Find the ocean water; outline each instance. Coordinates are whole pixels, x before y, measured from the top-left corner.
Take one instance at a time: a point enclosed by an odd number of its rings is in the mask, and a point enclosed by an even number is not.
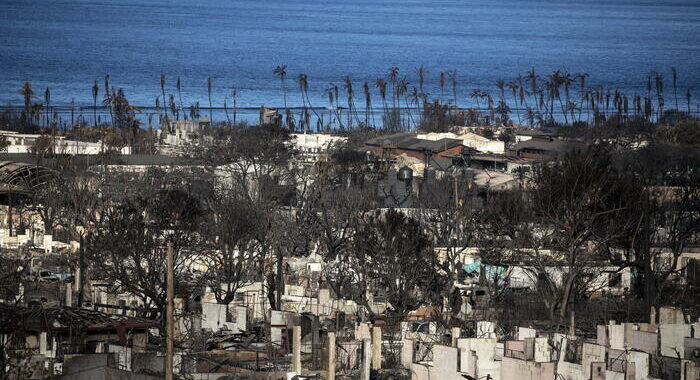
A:
[[[208,1],[146,0],[0,0],[0,104],[23,104],[18,91],[24,81],[31,81],[40,99],[46,87],[50,87],[52,104],[92,104],[91,85],[98,78],[101,94],[104,74],[109,74],[112,87],[122,88],[132,103],[149,107],[160,94],[159,75],[167,75],[166,92],[175,95],[175,77],[181,76],[183,101],[186,106],[197,101],[207,106],[206,77],[213,77],[213,106],[221,106],[233,87],[238,88],[238,107],[279,106],[284,102],[279,80],[271,73],[276,65],[287,65],[288,105],[302,105],[296,78],[299,73],[308,74],[310,103],[321,106],[329,104],[323,90],[332,82],[340,86],[343,75],[352,77],[358,103],[362,103],[362,83],[386,76],[389,67],[397,66],[413,85],[417,85],[416,67],[423,65],[428,69],[426,91],[435,96],[439,95],[438,78],[440,71],[457,69],[459,106],[471,104],[467,94],[477,87],[496,94],[495,83],[499,78],[508,81],[534,67],[541,75],[559,69],[572,73],[589,72],[589,84],[616,87],[629,92],[644,92],[646,74],[653,70],[664,72],[670,89],[671,66],[678,68],[680,93],[690,88],[700,96],[700,0],[597,0],[579,1],[557,0],[430,0],[212,0]],[[380,99],[372,85],[374,100]]]

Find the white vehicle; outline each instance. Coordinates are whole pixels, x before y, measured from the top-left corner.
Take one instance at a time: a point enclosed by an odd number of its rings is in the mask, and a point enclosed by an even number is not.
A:
[[[52,272],[48,270],[38,270],[36,273],[36,277],[39,282],[59,282],[60,280],[61,279]]]

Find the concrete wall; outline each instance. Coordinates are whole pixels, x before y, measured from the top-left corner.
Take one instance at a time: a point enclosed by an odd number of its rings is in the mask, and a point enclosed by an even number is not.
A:
[[[630,339],[630,345],[632,349],[641,351],[646,352],[652,354],[656,354],[657,350],[657,345],[658,335],[657,333],[642,331],[632,331]]]
[[[555,363],[537,363],[508,357],[504,357],[501,363],[501,379],[506,380],[520,380],[543,379],[555,379]]]
[[[410,368],[411,372],[411,380],[433,380],[437,379],[444,380],[465,380],[458,371],[459,356],[458,355],[458,348],[441,345],[434,345],[432,348],[434,358],[432,365],[413,363]]]
[[[590,378],[591,374],[592,364],[596,362],[605,362],[606,356],[606,347],[597,344],[587,343],[583,343],[582,350],[582,367],[583,373],[585,378]]]
[[[208,329],[214,332],[216,332],[223,327],[226,321],[227,309],[227,305],[207,302],[202,302],[202,329]]]
[[[690,337],[691,333],[691,325],[687,324],[666,324],[664,325],[659,325],[660,353],[663,356],[678,358],[684,358],[684,337]]]
[[[468,374],[474,377],[482,377],[490,374],[494,380],[500,379],[500,361],[496,361],[496,338],[461,338],[457,340],[457,347],[459,348],[460,362],[460,371]],[[439,360],[434,355],[434,361]]]

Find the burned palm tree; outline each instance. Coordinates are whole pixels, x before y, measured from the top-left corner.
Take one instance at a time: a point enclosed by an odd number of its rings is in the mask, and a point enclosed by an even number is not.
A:
[[[164,73],[160,73],[160,84],[162,99],[164,104],[167,98],[165,94],[165,91],[166,77]],[[167,111],[164,107],[163,113],[166,120],[167,122]]]
[[[231,126],[231,122],[230,117],[228,111],[227,97],[225,95],[223,103],[223,107],[226,119],[226,123],[229,127]]]
[[[355,110],[354,103],[354,93],[352,81],[350,77],[347,75],[342,78],[344,88],[346,91],[348,110],[348,128],[352,128],[352,117]],[[356,118],[358,123],[360,122],[355,113],[355,118]]]
[[[422,95],[419,89],[414,86],[411,90],[410,94],[408,96],[410,103],[408,107],[408,111],[409,117],[417,129],[420,118],[421,112],[420,110]],[[411,108],[414,107],[417,109],[418,116],[414,119]]]
[[[575,76],[578,80],[579,86],[579,103],[581,106],[579,109],[579,121],[581,118],[581,113],[582,107],[587,107],[586,102],[588,95],[588,93],[585,85],[587,77],[589,77],[589,73],[580,73]]]
[[[237,106],[238,90],[234,87],[231,94],[233,106],[233,126],[235,127],[237,123]]]
[[[157,97],[156,95],[154,104],[155,110],[155,111],[158,115],[158,124],[159,128],[162,128],[163,122],[163,116],[161,112],[160,111],[160,99],[158,95]]]
[[[456,108],[457,106],[458,108],[457,97],[457,71],[458,70],[454,69],[447,73],[450,80],[453,98],[453,102]]]
[[[664,106],[663,91],[664,90],[663,75],[659,72],[654,72],[655,86],[657,101],[657,121],[661,120],[662,115]]]
[[[22,95],[24,104],[23,112],[23,116],[25,123],[25,127],[30,130],[31,124],[31,117],[32,99],[35,98],[35,94],[33,90],[30,82],[25,81],[22,86],[21,90],[18,92]]]
[[[372,110],[371,96],[369,84],[366,80],[363,84],[363,88],[365,103],[365,126],[367,127],[371,126],[369,121]]]
[[[286,116],[288,120],[288,117],[287,99],[286,94],[286,82],[285,84],[287,73],[286,68],[288,67],[285,65],[279,65],[273,70],[273,74],[279,78],[280,82],[281,89],[283,93],[283,102]],[[285,123],[288,124],[289,120]]]
[[[397,107],[397,102],[398,96],[397,89],[399,69],[398,67],[391,67],[388,72],[388,79],[392,86],[392,104],[394,109],[398,108]]]
[[[182,98],[181,85],[181,80],[179,76],[176,79],[176,90],[178,95],[179,103],[179,110],[182,111],[184,120],[185,119],[187,119],[184,109],[184,106]],[[179,111],[178,114],[179,116]]]
[[[380,98],[382,99],[383,113],[383,119],[385,119],[387,115],[387,111],[386,92],[386,86],[387,88],[386,81],[382,78],[378,78],[375,83],[376,86],[379,92]]]
[[[427,70],[422,64],[416,71],[418,79],[418,90],[420,94],[424,94],[424,87],[425,79],[427,72]]]
[[[515,81],[509,81],[506,85],[511,91],[512,93],[515,109],[518,120],[518,123],[521,124],[521,118],[518,105],[517,95],[519,88],[520,90],[518,83]]]
[[[321,118],[314,107],[312,105],[308,93],[308,75],[301,73],[298,77],[298,82],[301,94],[304,107],[308,107],[314,114],[317,120],[320,120]],[[308,120],[310,117],[305,118]]]
[[[672,75],[672,82],[674,93],[674,95],[676,108],[679,112],[679,107],[677,91],[677,71],[675,67],[671,67]]]
[[[307,123],[309,118],[308,115],[306,98],[305,94],[308,90],[308,78],[306,74],[300,73],[297,78],[297,81],[299,86],[302,102],[302,116],[300,119],[305,133],[308,127]]]
[[[534,68],[527,72],[525,79],[526,83],[529,83],[529,91],[534,100],[534,102],[537,108],[538,113],[541,113],[541,96],[539,88],[539,83],[538,85],[539,78]]]
[[[411,121],[413,121],[412,115],[410,109],[410,107],[407,96],[408,94],[408,86],[409,82],[405,76],[398,81],[397,86],[397,97],[399,101],[399,110],[400,108],[400,101],[402,97],[406,106],[407,112]],[[400,111],[399,116],[400,118]]]
[[[444,94],[444,90],[446,82],[445,81],[445,72],[440,72],[439,78],[440,96],[440,100],[441,104],[443,102]]]
[[[209,106],[209,110],[210,116],[209,118],[211,123],[213,123],[212,104],[212,87],[213,83],[211,77],[207,77],[207,89]]]
[[[475,100],[477,104],[477,111],[479,112],[481,111],[480,100],[480,99],[484,97],[484,92],[479,88],[475,88],[469,95],[469,97]]]
[[[331,83],[328,88],[326,88],[324,92],[327,96],[329,103],[329,108],[334,108],[334,93],[333,88],[334,84],[332,83]]]
[[[97,127],[97,98],[99,90],[99,88],[97,80],[95,80],[93,86],[92,85],[93,106],[93,123],[94,127]]]
[[[44,93],[45,109],[45,119],[46,117],[45,125],[47,128],[50,124],[50,108],[51,96],[50,89],[47,87]]]
[[[169,97],[169,99],[168,106],[172,116],[177,119],[177,114],[178,110],[174,99],[174,95],[170,94]],[[210,106],[210,110],[211,112],[211,108]]]
[[[114,100],[116,96],[116,95],[113,88],[110,93],[110,91],[106,91],[103,100],[103,106],[108,107],[110,115],[111,125],[113,128],[115,125],[114,114],[114,110],[113,108],[114,104]],[[108,80],[104,83],[108,84]]]
[[[338,92],[337,87],[334,83],[330,83],[328,88],[326,88],[325,93],[327,95],[329,103],[329,107],[331,115],[335,116],[339,126],[342,125],[342,121],[341,121],[337,111],[336,101],[337,97],[336,95]],[[332,117],[329,121],[329,126],[333,123]]]

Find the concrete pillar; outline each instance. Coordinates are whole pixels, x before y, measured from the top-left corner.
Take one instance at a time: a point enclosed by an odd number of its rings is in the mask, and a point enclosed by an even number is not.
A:
[[[457,340],[460,338],[461,330],[459,327],[453,327],[451,330],[451,346],[453,347],[457,347]]]
[[[327,380],[335,380],[336,362],[336,340],[335,333],[329,331],[328,336],[328,365]]]
[[[382,341],[382,337],[381,328],[375,326],[372,330],[372,369],[377,370],[381,369],[381,357]]]
[[[66,283],[65,290],[65,306],[68,307],[72,307],[72,284],[70,283]]]
[[[293,326],[293,346],[292,367],[292,371],[296,373],[297,375],[301,375],[301,326]]]
[[[41,332],[39,338],[39,354],[48,356],[48,337],[47,332]]]
[[[371,353],[371,347],[372,345],[370,339],[364,339],[363,344],[361,370],[361,375],[360,380],[370,380],[370,375]]]
[[[409,368],[413,362],[414,354],[414,340],[410,339],[402,339],[402,346],[400,360],[401,363],[404,367]]]
[[[239,331],[247,331],[247,308],[242,306],[236,306],[234,307],[236,318],[236,329]]]
[[[317,298],[318,302],[317,304],[318,308],[317,313],[319,315],[326,315],[330,314],[329,306],[328,305],[330,298],[330,294],[329,289],[319,289]]]

